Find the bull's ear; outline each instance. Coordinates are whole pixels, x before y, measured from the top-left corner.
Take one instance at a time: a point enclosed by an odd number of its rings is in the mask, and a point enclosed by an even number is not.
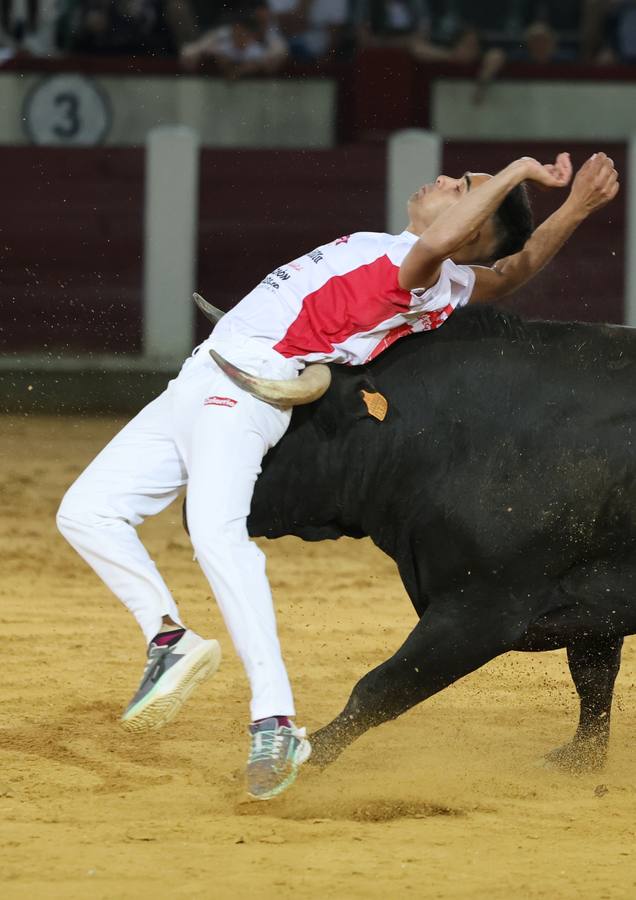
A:
[[[385,397],[380,392],[363,389],[360,394],[367,410],[369,416],[381,422],[385,420],[388,410],[388,403]]]
[[[332,375],[331,386],[327,394],[314,404],[313,420],[318,428],[329,437],[353,424],[358,420],[368,417],[370,413],[364,399],[363,392],[370,394],[378,393],[375,385],[366,371],[360,368],[352,369],[337,365],[331,367]]]

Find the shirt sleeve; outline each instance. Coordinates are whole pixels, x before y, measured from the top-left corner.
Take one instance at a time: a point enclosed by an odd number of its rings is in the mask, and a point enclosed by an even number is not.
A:
[[[442,263],[438,280],[434,285],[426,289],[415,289],[410,292],[413,299],[413,309],[423,312],[429,312],[444,309],[450,306],[454,309],[465,305],[469,302],[475,283],[475,275],[471,267],[456,264],[449,258]]]

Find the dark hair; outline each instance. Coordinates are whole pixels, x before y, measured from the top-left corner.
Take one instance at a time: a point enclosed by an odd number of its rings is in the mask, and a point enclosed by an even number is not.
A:
[[[529,197],[526,185],[522,183],[511,190],[492,216],[494,226],[496,242],[495,248],[489,262],[504,258],[520,251],[534,230],[533,216]]]

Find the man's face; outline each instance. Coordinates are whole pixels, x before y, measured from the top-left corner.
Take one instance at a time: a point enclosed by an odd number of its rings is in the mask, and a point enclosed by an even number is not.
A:
[[[423,231],[432,224],[439,215],[456,204],[468,193],[491,178],[490,174],[465,172],[459,179],[441,174],[432,184],[425,184],[408,199],[408,212],[410,221],[417,231]]]

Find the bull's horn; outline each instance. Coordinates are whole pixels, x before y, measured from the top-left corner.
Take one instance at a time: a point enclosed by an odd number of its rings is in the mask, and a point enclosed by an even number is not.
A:
[[[213,325],[216,325],[221,318],[226,314],[215,307],[207,301],[199,294],[195,292],[193,295],[193,299],[198,308]]]
[[[323,364],[308,365],[297,378],[284,380],[265,379],[250,375],[223,358],[214,349],[209,350],[211,357],[231,381],[247,392],[272,405],[283,408],[310,403],[324,395],[331,383],[331,373],[329,367]]]

